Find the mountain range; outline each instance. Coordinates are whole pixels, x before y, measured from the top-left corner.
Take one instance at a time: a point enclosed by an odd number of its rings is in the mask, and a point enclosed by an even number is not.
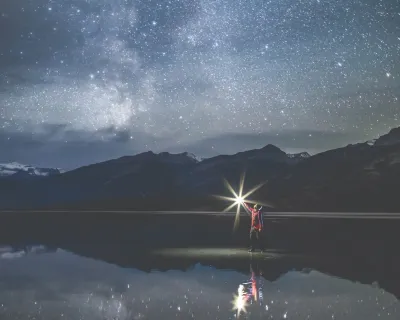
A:
[[[167,152],[159,153],[147,152],[132,156],[126,156],[64,172],[58,169],[43,169],[17,164],[0,164],[0,209],[94,209],[171,210],[220,210],[230,204],[212,196],[217,195],[231,196],[224,183],[224,179],[230,182],[235,190],[238,189],[240,176],[246,172],[244,192],[261,183],[265,184],[250,197],[254,200],[270,204],[273,211],[360,211],[391,212],[400,210],[400,199],[397,195],[400,185],[400,128],[395,128],[388,133],[372,141],[350,145],[311,156],[307,153],[289,154],[270,144],[260,149],[250,150],[231,155],[221,155],[206,159],[200,159],[190,153],[171,154]]]

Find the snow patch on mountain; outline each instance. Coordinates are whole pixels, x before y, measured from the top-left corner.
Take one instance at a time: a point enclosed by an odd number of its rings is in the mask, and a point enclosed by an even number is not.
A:
[[[53,168],[40,168],[28,165],[21,164],[17,162],[14,162],[10,163],[0,163],[0,177],[13,176],[11,175],[20,174],[26,174],[32,176],[48,176],[57,174],[61,174],[63,172],[59,169]]]
[[[202,157],[199,157],[192,153],[186,153],[186,154],[189,158],[193,159],[197,162],[200,162],[204,160]]]
[[[174,154],[167,152],[162,152],[155,156],[157,157],[163,161],[170,163],[183,164],[181,165],[197,163],[201,161],[198,157],[193,154],[186,152],[175,154]]]
[[[288,154],[286,155],[290,158],[303,158],[305,159],[310,157],[311,155],[307,152],[300,152],[302,153]]]

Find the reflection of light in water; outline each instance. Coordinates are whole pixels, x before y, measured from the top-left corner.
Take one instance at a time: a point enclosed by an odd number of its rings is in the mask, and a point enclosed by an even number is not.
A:
[[[263,270],[265,265],[258,259],[251,260],[250,271],[246,277],[241,273],[215,269],[199,265],[187,272],[175,271],[146,273],[141,271],[126,269],[94,260],[79,257],[61,250],[55,254],[38,256],[34,253],[25,259],[1,260],[2,284],[3,289],[0,293],[0,319],[60,319],[103,320],[185,319],[207,320],[212,319],[281,319],[339,319],[343,320],[386,319],[399,320],[399,303],[394,295],[386,293],[378,287],[358,284],[310,270],[306,273],[295,271],[287,273],[276,281],[269,282],[262,276],[267,270]],[[227,281],[235,283],[232,293],[226,291]],[[21,285],[21,276],[29,281]],[[257,302],[254,296],[255,288],[257,292]],[[265,293],[263,302],[261,292]]]
[[[246,309],[247,305],[246,296],[244,291],[244,287],[243,285],[239,285],[238,290],[238,294],[236,295],[234,295],[234,299],[232,302],[234,311],[237,311],[237,316],[239,317],[241,313],[242,312],[246,313],[247,312]]]
[[[247,313],[246,308],[249,304],[253,304],[253,302],[258,303],[261,307],[263,304],[263,290],[262,281],[259,281],[261,276],[253,271],[251,273],[251,277],[250,281],[239,284],[238,289],[238,294],[234,295],[234,299],[232,302],[233,306],[233,310],[237,311],[238,318],[242,312]],[[268,306],[266,305],[264,310],[268,311]],[[251,266],[251,270],[255,270],[252,268]]]

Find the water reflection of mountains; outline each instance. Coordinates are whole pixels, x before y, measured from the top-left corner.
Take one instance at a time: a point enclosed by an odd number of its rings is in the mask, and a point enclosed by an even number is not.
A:
[[[378,286],[400,298],[400,279],[399,275],[400,259],[392,255],[388,258],[370,256],[363,259],[347,256],[312,256],[288,255],[271,252],[265,255],[256,254],[252,255],[182,255],[178,256],[158,255],[145,250],[133,249],[126,245],[64,245],[62,249],[81,256],[117,265],[126,268],[132,268],[147,272],[175,270],[188,271],[192,269],[198,264],[215,268],[221,270],[231,270],[247,274],[251,270],[269,281],[274,281],[291,271],[299,271],[305,273],[316,270],[322,273],[360,283]],[[29,254],[42,254],[56,252],[57,248],[53,246],[45,246],[20,245],[16,246],[0,246],[0,258],[21,258]],[[188,249],[194,252],[198,249],[194,249]]]

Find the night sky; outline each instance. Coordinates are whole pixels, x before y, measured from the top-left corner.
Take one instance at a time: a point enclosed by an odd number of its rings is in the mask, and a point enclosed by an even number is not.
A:
[[[400,125],[400,3],[396,0],[305,0],[301,1],[285,0],[151,0],[145,1],[109,0],[1,0],[0,16],[0,162],[16,161],[36,165],[67,168],[149,150],[177,152],[188,151],[203,157],[236,152],[272,143],[287,152],[308,151],[312,153],[374,138]]]

